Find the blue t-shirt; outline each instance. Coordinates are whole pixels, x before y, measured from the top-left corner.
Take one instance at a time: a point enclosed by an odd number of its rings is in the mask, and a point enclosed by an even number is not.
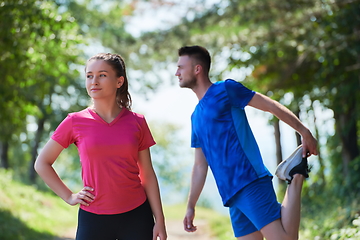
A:
[[[220,195],[221,195],[224,206],[228,206],[229,201],[237,192],[250,183],[259,178],[266,176],[272,176],[263,163],[259,148],[248,123],[244,108],[252,98],[255,93],[234,80],[229,79],[224,81],[214,83],[207,91],[203,98],[198,103],[191,117],[192,127],[191,147],[196,148],[201,148],[213,173]]]

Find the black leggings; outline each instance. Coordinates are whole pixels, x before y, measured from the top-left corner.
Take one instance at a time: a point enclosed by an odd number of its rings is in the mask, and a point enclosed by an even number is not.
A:
[[[154,221],[152,211],[149,202],[146,200],[143,204],[131,211],[119,214],[109,215],[101,215],[95,214],[79,209],[77,234],[76,235],[76,240],[147,240],[152,240]]]

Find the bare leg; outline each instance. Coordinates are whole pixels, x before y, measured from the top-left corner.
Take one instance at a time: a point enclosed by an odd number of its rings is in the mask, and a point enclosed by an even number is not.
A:
[[[281,217],[281,221],[284,229],[286,233],[294,239],[298,239],[298,235],[300,223],[301,198],[301,194],[304,178],[301,174],[296,174],[293,179],[291,183],[288,187],[282,204]]]
[[[263,237],[260,231],[258,231],[244,236],[242,237],[238,237],[237,240],[263,240]]]

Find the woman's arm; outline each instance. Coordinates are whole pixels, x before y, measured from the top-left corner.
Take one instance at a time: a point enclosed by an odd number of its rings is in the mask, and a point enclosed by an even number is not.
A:
[[[94,196],[89,192],[94,190],[90,187],[84,187],[79,193],[73,194],[71,190],[66,186],[57,174],[52,166],[64,148],[58,143],[51,138],[46,144],[40,153],[34,165],[35,170],[49,187],[60,197],[66,202],[71,205],[82,204],[87,206],[94,200]]]
[[[153,240],[156,240],[158,236],[162,240],[167,240],[167,235],[165,227],[165,220],[162,207],[158,182],[152,165],[150,153],[150,149],[148,148],[139,152],[139,160],[140,178],[150,204],[153,214],[155,218],[155,224],[153,234]]]

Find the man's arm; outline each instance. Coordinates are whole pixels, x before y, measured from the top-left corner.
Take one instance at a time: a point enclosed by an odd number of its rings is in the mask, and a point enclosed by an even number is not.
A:
[[[317,149],[317,141],[312,135],[308,128],[306,128],[296,116],[296,115],[287,108],[278,102],[260,93],[256,93],[250,101],[248,105],[263,111],[270,112],[282,121],[289,125],[295,130],[302,136],[303,152],[303,157],[313,154],[316,155],[318,154]]]
[[[195,216],[195,206],[198,200],[202,190],[205,183],[206,178],[208,170],[208,164],[204,155],[201,148],[195,148],[195,160],[192,173],[191,185],[190,192],[188,200],[187,209],[186,215],[183,222],[185,231],[192,232],[196,231],[196,226],[193,225],[193,221]]]

